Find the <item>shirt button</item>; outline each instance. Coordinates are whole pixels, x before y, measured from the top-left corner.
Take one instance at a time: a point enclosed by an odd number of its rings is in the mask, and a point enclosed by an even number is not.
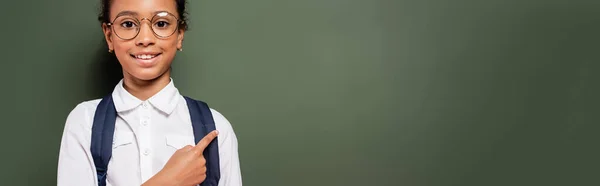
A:
[[[143,153],[146,157],[147,156],[150,154],[150,150],[149,149],[145,149]]]
[[[147,108],[148,107],[146,102],[143,102],[142,105],[143,108]]]
[[[147,120],[143,120],[142,123],[143,126],[147,126],[148,125],[148,121]]]

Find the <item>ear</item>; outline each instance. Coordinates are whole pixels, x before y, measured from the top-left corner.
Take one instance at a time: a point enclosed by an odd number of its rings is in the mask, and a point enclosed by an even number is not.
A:
[[[113,46],[112,37],[111,39],[112,32],[111,28],[106,23],[102,23],[102,27],[106,42],[107,42],[108,48],[110,50],[114,50]]]
[[[185,30],[184,29],[180,29],[178,30],[177,45],[177,49],[181,49],[182,47],[182,45],[184,37]]]

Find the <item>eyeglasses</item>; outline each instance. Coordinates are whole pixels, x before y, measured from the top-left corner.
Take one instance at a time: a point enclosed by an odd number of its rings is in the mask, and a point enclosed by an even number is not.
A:
[[[177,30],[180,24],[184,24],[184,21],[179,21],[174,15],[167,12],[160,12],[156,14],[149,20],[146,18],[142,18],[142,20],[137,19],[134,15],[127,14],[116,17],[114,21],[106,24],[112,28],[114,33],[120,38],[125,40],[129,40],[135,38],[139,34],[141,26],[141,21],[148,20],[151,24],[151,29],[155,35],[159,38],[165,38],[170,36],[174,34]]]

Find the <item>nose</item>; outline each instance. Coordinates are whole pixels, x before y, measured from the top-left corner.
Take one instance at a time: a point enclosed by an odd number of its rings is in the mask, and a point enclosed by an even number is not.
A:
[[[142,22],[138,36],[136,38],[136,45],[138,46],[142,46],[146,47],[155,44],[156,38],[153,33],[150,23],[146,24],[145,24]]]

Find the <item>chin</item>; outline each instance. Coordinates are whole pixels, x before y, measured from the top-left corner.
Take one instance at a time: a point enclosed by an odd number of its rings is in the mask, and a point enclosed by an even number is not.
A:
[[[132,77],[139,80],[148,81],[154,80],[159,78],[163,76],[168,70],[168,68],[164,69],[164,70],[161,68],[155,68],[157,69],[151,68],[149,69],[147,68],[143,69],[138,69],[133,72],[135,73],[129,73]]]

